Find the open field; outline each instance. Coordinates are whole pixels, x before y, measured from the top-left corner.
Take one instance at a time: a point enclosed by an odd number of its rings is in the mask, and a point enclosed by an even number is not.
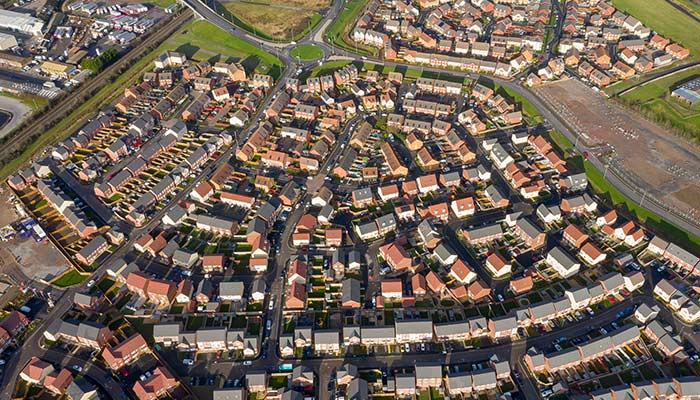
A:
[[[152,62],[161,53],[166,50],[175,50],[183,52],[189,57],[193,57],[201,59],[212,57],[220,53],[224,58],[241,59],[244,66],[262,73],[267,73],[276,78],[280,76],[282,67],[281,61],[272,55],[233,36],[227,34],[207,21],[195,21],[188,23],[154,50],[142,57],[127,70],[109,83],[103,86],[92,96],[87,100],[75,105],[74,110],[26,148],[20,156],[15,158],[0,169],[0,176],[6,177],[13,172],[40,148],[50,143],[58,141],[68,136],[84,122],[84,118],[93,116],[99,110],[113,101],[122,93],[123,89],[139,81],[142,75],[153,68]]]
[[[5,273],[13,274],[8,270],[15,269],[20,270],[22,274],[33,279],[48,281],[57,276],[63,273],[66,269],[71,268],[70,264],[53,245],[44,242],[40,243],[35,242],[32,238],[24,239],[19,238],[7,243],[0,243],[0,269]]]
[[[290,55],[295,58],[302,60],[314,60],[319,58],[323,56],[323,50],[319,47],[314,45],[304,44],[296,47],[291,50]]]
[[[149,3],[154,5],[155,6],[163,8],[166,8],[171,5],[176,3],[176,1],[174,0],[150,0]]]
[[[670,133],[665,129],[644,119],[633,112],[610,102],[594,92],[577,80],[566,80],[536,88],[535,92],[559,114],[565,118],[581,140],[597,154],[609,158],[611,166],[633,184],[647,191],[649,197],[654,198],[679,212],[688,213],[695,218],[700,217],[700,156],[692,144]]]
[[[353,29],[355,20],[357,16],[368,2],[368,0],[350,0],[345,3],[345,6],[336,20],[326,31],[325,36],[330,42],[339,47],[355,51],[355,45],[348,37],[348,33]],[[357,46],[357,53],[368,54],[375,54],[376,49],[367,48]]]
[[[695,141],[700,140],[700,106],[691,106],[670,96],[671,89],[684,82],[695,78],[700,77],[700,66],[682,71],[638,87],[620,96],[621,101],[639,110],[652,120],[657,121],[673,128],[681,134]]]
[[[221,55],[221,61],[232,60],[240,61],[248,71],[254,70],[261,73],[270,74],[276,78],[281,74],[282,62],[274,56],[225,32],[209,22],[202,20],[197,20],[188,24],[162,44],[155,53],[153,57],[149,58],[149,62],[160,52],[166,50],[176,50],[185,54],[190,58],[197,60],[209,59]]]
[[[700,54],[700,35],[697,34],[700,26],[697,22],[679,10],[675,8],[664,0],[613,0],[612,2],[615,7],[634,16],[651,29],[680,43],[691,51],[691,56],[696,56]]]
[[[302,0],[283,1],[277,0],[257,1],[239,1],[223,2],[222,6],[233,18],[236,23],[244,29],[260,37],[271,40],[295,40],[303,36],[319,22],[322,18],[320,10],[327,8],[331,3],[327,0],[320,1]]]

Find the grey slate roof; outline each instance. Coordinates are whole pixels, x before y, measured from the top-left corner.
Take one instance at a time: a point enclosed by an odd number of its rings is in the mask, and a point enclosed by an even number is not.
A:
[[[502,228],[500,224],[494,224],[492,225],[488,225],[481,227],[470,229],[468,231],[470,240],[478,240],[484,237],[495,235],[499,235],[503,233]]]
[[[433,331],[433,322],[430,320],[396,320],[395,323],[396,334],[431,334]]]
[[[222,389],[217,389],[213,391],[213,400],[245,400],[246,396],[244,390],[241,388],[226,388]]]
[[[342,302],[353,301],[360,302],[361,286],[360,282],[357,279],[351,278],[349,279],[345,279],[342,284]]]
[[[490,385],[495,385],[497,382],[495,371],[492,369],[484,369],[474,372],[472,375],[472,381],[474,387]]]
[[[666,249],[666,252],[670,254],[688,264],[692,266],[697,264],[700,259],[686,250],[682,248],[674,243],[670,243]]]

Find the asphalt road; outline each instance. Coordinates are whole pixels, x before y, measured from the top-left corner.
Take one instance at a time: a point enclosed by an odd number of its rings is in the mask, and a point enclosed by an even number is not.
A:
[[[56,318],[61,318],[71,307],[74,293],[87,291],[87,282],[91,279],[97,279],[104,274],[107,269],[112,266],[130,252],[136,240],[145,233],[149,232],[159,225],[163,216],[171,207],[183,198],[202,180],[214,172],[217,167],[231,158],[235,152],[237,143],[242,143],[256,125],[256,121],[263,115],[263,111],[267,108],[272,100],[268,95],[251,117],[248,126],[237,134],[233,145],[218,158],[212,162],[189,184],[172,198],[167,206],[156,212],[147,224],[132,231],[128,241],[105,259],[101,264],[84,283],[66,290],[61,298],[55,300],[55,305],[48,317],[43,320],[39,326],[27,339],[25,346],[6,362],[5,373],[2,380],[2,389],[0,393],[0,398],[10,398],[14,386],[13,381],[30,358],[34,356],[40,357],[44,351],[37,345],[36,338],[42,335],[47,325]],[[291,69],[287,68],[275,86],[268,93],[275,93],[282,89],[287,78],[291,76]]]
[[[391,368],[410,366],[416,362],[425,361],[441,362],[446,364],[467,363],[486,359],[495,354],[501,358],[511,360],[512,365],[516,366],[515,360],[519,360],[525,348],[548,345],[556,337],[564,336],[571,337],[583,334],[590,329],[591,320],[584,320],[554,331],[518,342],[514,345],[506,343],[465,351],[457,351],[446,355],[431,353],[399,354],[376,357],[305,359],[302,364],[315,369],[319,377],[320,399],[327,399],[330,395],[326,389],[329,372],[346,361],[351,361],[361,368],[374,368],[385,365]],[[280,252],[275,258],[267,277],[275,302],[272,314],[265,317],[273,320],[271,335],[267,338],[268,356],[265,360],[259,358],[244,370],[268,369],[279,362],[277,348],[284,295],[281,273],[287,261],[295,251],[289,245],[289,239],[296,223],[303,213],[305,208],[301,207],[289,214],[281,240]],[[31,356],[48,357],[58,363],[66,363],[39,348],[38,343],[46,324],[55,318],[61,317],[71,306],[72,294],[87,289],[86,283],[66,291],[40,327],[31,334],[22,350],[8,361],[0,395],[3,399],[9,396],[13,385],[11,381]],[[313,61],[299,63],[290,57],[288,52],[293,46],[263,41],[252,37],[224,19],[200,2],[193,0],[184,1],[202,17],[244,40],[270,53],[277,54],[286,67],[270,94],[282,89],[287,78],[293,76],[292,65],[307,67],[314,65]],[[164,213],[202,179],[212,173],[217,166],[229,159],[235,150],[235,144],[215,161],[210,164],[190,185],[176,194],[166,207],[157,212],[146,226],[134,230],[127,243],[106,259],[91,277],[96,278],[103,274],[108,267],[128,253],[138,237],[156,227]],[[534,104],[548,121],[571,140],[574,136],[563,121],[528,90],[516,82],[488,77],[497,83],[515,91]],[[332,53],[358,61],[367,59],[318,41],[319,31],[338,15],[343,2],[336,0],[322,22],[299,43],[312,43],[324,49],[327,56]],[[651,305],[655,302],[648,296],[637,296],[632,299],[621,302],[598,314],[594,319],[596,324],[606,324],[616,318],[616,312],[626,307],[644,302]],[[237,135],[237,142],[243,142],[271,100],[269,95],[251,118],[252,123]],[[315,190],[323,184],[324,172],[307,183],[308,191],[300,201],[304,204],[308,203]],[[338,144],[346,140],[348,133],[346,129],[320,170],[324,171],[341,156]],[[612,183],[622,192],[638,202],[640,197],[625,184],[611,177]],[[456,73],[422,66],[423,70],[447,74]],[[240,363],[230,363],[231,370],[240,371]],[[603,166],[599,161],[588,158],[602,172]],[[370,60],[392,66],[400,65],[371,58]],[[219,363],[217,369],[226,367],[227,363]],[[665,218],[666,213],[651,209]],[[526,393],[533,389],[524,384]],[[667,216],[669,220],[676,222],[674,216]],[[95,377],[99,377],[100,370],[96,368]],[[109,382],[104,385],[110,391]],[[303,362],[298,360],[291,363],[296,364]]]
[[[32,108],[28,106],[16,99],[0,96],[0,110],[4,111],[10,114],[10,118],[0,130],[0,138],[4,137],[23,121],[32,111]]]

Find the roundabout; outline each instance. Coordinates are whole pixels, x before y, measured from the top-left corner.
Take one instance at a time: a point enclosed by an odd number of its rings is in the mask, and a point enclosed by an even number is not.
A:
[[[323,57],[324,53],[323,49],[321,47],[311,44],[302,44],[295,47],[290,50],[290,55],[291,57],[300,61],[306,61],[315,60]]]

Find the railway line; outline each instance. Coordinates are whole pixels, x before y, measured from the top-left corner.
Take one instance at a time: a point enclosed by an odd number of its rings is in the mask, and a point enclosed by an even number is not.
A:
[[[66,117],[88,98],[92,96],[110,80],[117,76],[148,53],[156,46],[163,42],[193,17],[193,13],[188,9],[184,9],[181,13],[153,30],[152,34],[146,37],[124,56],[71,93],[59,100],[55,106],[30,123],[29,126],[8,136],[5,142],[0,145],[0,165],[6,165],[11,159],[21,157],[20,155],[33,141],[44,141],[46,145],[66,137],[93,116],[92,113],[86,113],[71,121],[69,126],[65,130],[55,137],[42,139],[41,136],[46,134],[46,130]],[[101,102],[113,100],[120,92],[113,92]],[[4,179],[9,173],[3,170],[0,174],[0,179]],[[102,108],[98,106],[94,109]]]

